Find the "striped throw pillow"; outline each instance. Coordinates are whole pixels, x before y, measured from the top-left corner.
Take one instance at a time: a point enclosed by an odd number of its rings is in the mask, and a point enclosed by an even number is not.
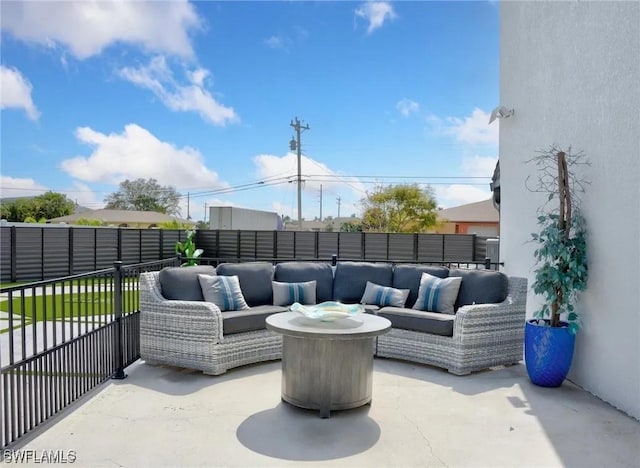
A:
[[[272,281],[273,295],[273,304],[279,306],[288,306],[296,302],[305,305],[312,305],[316,304],[316,292],[317,280],[304,282],[292,283]]]
[[[417,300],[412,309],[414,309],[432,312],[438,312],[450,314],[455,314],[454,306],[460,287],[462,281],[462,277],[455,277],[439,278],[424,272],[421,277]]]
[[[244,310],[249,309],[241,290],[238,276],[214,276],[199,274],[198,279],[200,283],[203,295],[205,301],[213,303],[219,307],[221,311],[236,310]]]
[[[367,281],[365,291],[360,302],[364,304],[376,305],[382,307],[387,306],[404,307],[409,293],[409,289],[399,289],[383,286]]]

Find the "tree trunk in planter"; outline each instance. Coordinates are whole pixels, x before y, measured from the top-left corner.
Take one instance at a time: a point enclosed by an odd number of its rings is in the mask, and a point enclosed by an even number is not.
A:
[[[570,369],[575,345],[575,334],[570,333],[567,323],[561,322],[559,327],[554,327],[538,325],[534,319],[526,323],[525,330],[525,363],[530,380],[536,385],[546,387],[558,387],[563,383]]]

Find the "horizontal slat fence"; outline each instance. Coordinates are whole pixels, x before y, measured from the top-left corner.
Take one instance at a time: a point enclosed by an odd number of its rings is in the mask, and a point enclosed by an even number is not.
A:
[[[481,262],[485,260],[486,237],[471,235],[332,232],[199,230],[196,237],[196,246],[204,250],[203,257],[232,261],[258,259],[282,259],[329,260],[334,254],[341,260],[393,261],[398,262]],[[181,230],[168,230],[92,227],[44,227],[2,226],[0,230],[0,273],[2,282],[43,280],[107,268],[118,260],[130,264],[169,258],[175,255],[175,242],[185,240],[185,232]]]

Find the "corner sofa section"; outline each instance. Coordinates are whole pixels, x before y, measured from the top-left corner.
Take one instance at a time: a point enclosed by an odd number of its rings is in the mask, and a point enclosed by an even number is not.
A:
[[[238,366],[282,358],[282,337],[266,329],[265,318],[271,314],[286,311],[287,307],[273,306],[272,281],[288,283],[316,281],[316,303],[334,300],[346,303],[360,303],[368,282],[409,291],[405,307],[381,307],[366,303],[365,310],[388,318],[392,323],[392,332],[378,337],[376,355],[443,367],[452,373],[460,375],[494,366],[516,363],[522,359],[523,333],[525,318],[526,278],[511,278],[494,271],[454,269],[438,266],[410,265],[393,265],[389,263],[340,262],[335,268],[326,263],[286,262],[273,266],[265,262],[222,264],[215,268],[202,266],[143,273],[140,278],[140,314],[141,357],[151,364],[166,364],[195,369],[216,375]],[[410,308],[417,300],[421,275],[425,272],[437,277],[462,276],[454,315],[416,310]],[[241,290],[249,309],[223,312],[213,303],[205,302],[199,289],[198,274],[238,277]]]

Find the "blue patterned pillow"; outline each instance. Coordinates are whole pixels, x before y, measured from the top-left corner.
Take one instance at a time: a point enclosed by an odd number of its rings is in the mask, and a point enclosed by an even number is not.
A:
[[[383,286],[367,281],[365,291],[360,302],[364,304],[376,305],[382,307],[387,306],[404,307],[410,290],[406,289],[398,289]]]
[[[450,314],[455,314],[454,305],[462,282],[462,278],[458,277],[439,278],[427,273],[422,273],[417,299],[413,309],[422,310],[432,312],[440,312]]]
[[[287,306],[297,302],[301,304],[310,305],[316,304],[316,294],[317,280],[304,282],[292,283],[272,281],[273,295],[273,304],[279,306]]]
[[[199,274],[198,279],[200,283],[203,295],[205,301],[213,303],[219,307],[221,311],[234,310],[245,310],[250,308],[246,303],[240,287],[238,276],[212,276]]]

